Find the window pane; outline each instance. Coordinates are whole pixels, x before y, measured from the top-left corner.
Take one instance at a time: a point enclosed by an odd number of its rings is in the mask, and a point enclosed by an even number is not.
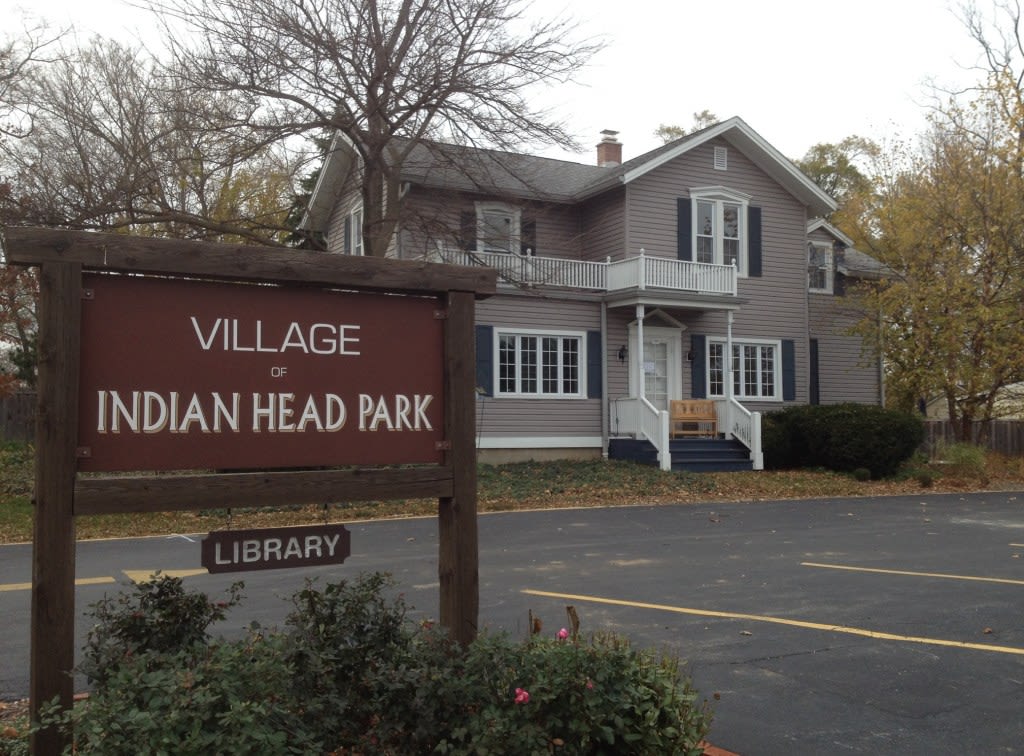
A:
[[[736,396],[742,396],[741,385],[741,351],[739,345],[734,345],[732,352],[731,370],[733,378],[733,394]]]
[[[746,346],[743,349],[743,357],[744,395],[750,397],[754,397],[758,396],[758,347]]]
[[[542,341],[542,393],[558,393],[559,389],[559,339],[555,337],[544,337]]]
[[[512,252],[512,217],[506,213],[485,210],[482,214],[482,236],[484,251]]]
[[[761,347],[761,396],[768,397],[773,397],[775,392],[774,375],[774,350],[768,347]]]
[[[573,338],[562,338],[563,348],[563,353],[562,357],[563,365],[563,393],[568,394],[574,394],[579,393],[579,351],[580,343],[579,339]]]
[[[538,389],[538,372],[537,337],[523,335],[520,339],[520,360],[521,364],[520,377],[520,393],[536,393]]]
[[[703,263],[714,263],[714,251],[715,221],[716,215],[714,203],[703,201],[697,201],[696,261]]]
[[[718,343],[712,343],[709,347],[709,395],[724,396],[724,348],[722,344]]]
[[[502,335],[499,339],[499,392],[512,393],[516,392],[516,340],[514,336]]]

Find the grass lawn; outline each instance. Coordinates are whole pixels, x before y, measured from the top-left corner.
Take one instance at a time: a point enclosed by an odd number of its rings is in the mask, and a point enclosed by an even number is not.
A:
[[[1024,488],[1024,460],[988,455],[984,470],[918,463],[896,478],[880,481],[856,481],[852,476],[824,471],[779,471],[724,473],[663,472],[655,468],[631,463],[600,460],[569,462],[531,462],[494,466],[481,464],[478,475],[478,508],[482,512],[543,508],[771,500],[801,498],[891,495],[919,491],[930,480],[929,491]],[[176,533],[198,533],[230,527],[245,528],[348,521],[390,517],[428,516],[436,514],[438,504],[432,499],[381,502],[335,503],[328,506],[309,506],[80,517],[76,521],[78,539]],[[0,444],[0,543],[26,542],[31,539],[31,494],[33,486],[33,451],[27,444]]]

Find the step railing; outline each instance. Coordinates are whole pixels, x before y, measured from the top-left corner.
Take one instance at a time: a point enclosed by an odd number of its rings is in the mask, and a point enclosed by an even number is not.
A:
[[[727,419],[727,426],[730,435],[746,446],[750,453],[750,458],[754,470],[764,470],[764,461],[762,443],[762,416],[760,412],[752,412],[745,407],[734,397],[730,397],[724,409]]]
[[[660,470],[671,470],[671,454],[669,446],[669,413],[664,410],[659,410],[644,397],[621,397],[611,400],[612,405],[611,412],[613,431],[616,435],[631,435],[639,439],[645,439],[653,445],[657,453]]]

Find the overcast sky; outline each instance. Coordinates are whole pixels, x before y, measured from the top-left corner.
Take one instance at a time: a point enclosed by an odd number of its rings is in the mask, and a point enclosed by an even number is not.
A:
[[[852,133],[880,140],[919,133],[924,127],[923,112],[929,100],[928,79],[947,85],[962,85],[978,78],[963,69],[976,63],[979,51],[956,14],[957,0],[729,0],[716,3],[680,0],[535,0],[536,13],[557,13],[561,7],[580,21],[580,35],[603,38],[609,46],[595,57],[576,85],[566,85],[548,95],[585,149],[579,156],[545,153],[589,163],[602,129],[617,129],[626,160],[659,145],[652,133],[661,123],[691,126],[693,113],[708,109],[723,119],[738,115],[789,158],[801,158],[812,144],[839,141]],[[48,19],[56,28],[73,24],[85,38],[93,31],[126,40],[152,32],[151,17],[120,0],[34,0],[31,12]],[[986,9],[990,0],[977,0]]]

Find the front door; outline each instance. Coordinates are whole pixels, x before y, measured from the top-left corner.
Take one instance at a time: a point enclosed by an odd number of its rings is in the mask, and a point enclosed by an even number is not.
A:
[[[667,411],[669,407],[669,400],[682,398],[681,365],[681,331],[675,328],[649,327],[643,329],[644,340],[641,362],[632,362],[630,373],[630,395],[639,396],[639,382],[642,375],[645,398],[657,409]],[[630,327],[631,354],[637,354],[637,330],[635,326]]]

